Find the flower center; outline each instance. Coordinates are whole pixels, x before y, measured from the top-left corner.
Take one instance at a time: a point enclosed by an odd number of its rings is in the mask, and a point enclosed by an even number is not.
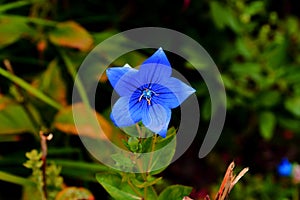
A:
[[[153,95],[159,96],[157,95],[159,94],[157,94],[153,91],[147,88],[143,90],[140,97],[139,98],[139,102],[143,99],[141,98],[145,98],[148,103],[148,105],[151,105],[151,100]]]

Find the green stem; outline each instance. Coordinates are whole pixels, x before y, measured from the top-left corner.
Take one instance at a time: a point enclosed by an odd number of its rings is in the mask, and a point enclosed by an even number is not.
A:
[[[40,125],[37,120],[34,116],[34,115],[31,110],[32,110],[29,106],[25,101],[25,94],[24,96],[23,92],[20,87],[16,84],[14,84],[14,85],[16,89],[17,94],[18,92],[19,99],[18,97],[20,105],[24,108],[24,110],[27,114],[30,120],[33,124],[36,131],[33,132],[37,133],[38,132],[38,128]],[[7,70],[9,72],[14,75],[15,75],[13,69],[9,60],[5,59],[4,59],[3,63]]]
[[[148,175],[151,168],[151,166],[153,158],[153,153],[155,149],[156,139],[157,141],[157,135],[155,134],[154,133],[153,137],[151,151],[151,153],[149,161],[148,169],[146,173],[148,174],[146,175]]]
[[[40,1],[16,1],[18,2],[8,3],[0,6],[0,12],[5,12],[11,9],[17,8],[28,5],[29,5]]]
[[[0,69],[0,74],[21,87],[22,88],[26,90],[30,93],[36,97],[54,108],[58,110],[62,108],[62,106],[58,103],[50,98],[40,91],[32,86],[22,79],[7,71],[1,68]]]
[[[28,179],[21,177],[15,175],[0,171],[0,180],[16,184],[24,186],[26,186],[30,185],[35,186],[36,184],[32,181]]]
[[[127,180],[128,185],[131,187],[131,188],[138,196],[143,197],[143,196],[135,187],[130,180]]]
[[[296,183],[295,186],[293,196],[293,200],[299,200],[299,195],[298,186]]]
[[[53,21],[40,18],[29,18],[31,17],[27,18],[28,22],[29,22],[40,25],[47,26],[53,26],[53,27],[57,26],[58,22]]]
[[[145,187],[144,190],[144,200],[148,199],[147,198],[147,187]]]
[[[88,97],[86,93],[82,82],[79,76],[77,76],[77,73],[74,66],[70,59],[64,51],[60,49],[58,49],[63,60],[65,64],[68,71],[72,77],[74,81],[74,83],[78,91],[84,105],[86,109],[87,113],[88,120],[95,132],[98,132],[99,130],[98,126],[98,122],[96,118],[95,117],[94,109],[91,108]]]
[[[140,139],[142,136],[142,132],[138,123],[134,124],[136,125],[136,128],[139,134]]]
[[[110,169],[104,165],[101,165],[92,163],[80,162],[82,161],[64,160],[56,159],[54,160],[49,160],[50,162],[53,161],[57,164],[62,166],[64,170],[65,169],[72,169],[82,171],[87,171],[95,173],[101,171],[105,171],[112,170]]]
[[[24,22],[31,23],[44,26],[48,26],[53,27],[57,26],[57,25],[59,22],[49,20],[40,18],[24,16],[16,15],[3,14],[5,15],[1,15],[1,17],[14,18],[14,19],[23,20]]]
[[[63,50],[59,50],[61,56],[67,68],[67,69],[75,82],[75,84],[78,90],[80,96],[84,104],[87,108],[90,108],[89,100],[86,94],[84,87],[80,78],[77,74],[74,66],[70,59]]]

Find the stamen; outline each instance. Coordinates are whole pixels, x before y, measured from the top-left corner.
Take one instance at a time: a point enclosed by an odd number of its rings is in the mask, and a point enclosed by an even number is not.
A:
[[[144,95],[143,93],[139,98],[139,103]]]
[[[151,101],[153,94],[156,96],[157,96],[159,95],[155,92],[147,88],[143,90],[141,96],[139,98],[139,102],[143,99],[141,98],[145,98],[149,106],[150,104],[151,106]]]
[[[151,98],[149,99],[146,98],[146,99],[148,103],[148,105],[151,105]]]

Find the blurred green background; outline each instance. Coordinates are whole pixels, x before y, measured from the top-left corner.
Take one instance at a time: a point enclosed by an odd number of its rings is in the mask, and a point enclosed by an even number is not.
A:
[[[190,185],[195,189],[193,195],[195,199],[203,193],[214,193],[217,189],[227,165],[233,160],[241,167],[250,167],[250,172],[234,187],[229,199],[298,199],[297,185],[289,178],[278,176],[276,170],[278,164],[283,157],[287,157],[291,162],[300,162],[299,142],[300,128],[300,2],[291,0],[256,0],[224,0],[216,1],[202,0],[154,1],[130,0],[126,1],[66,0],[5,1],[0,0],[0,171],[8,172],[26,178],[31,172],[22,165],[26,159],[24,154],[34,148],[40,149],[38,133],[41,127],[51,131],[55,137],[49,142],[49,160],[54,160],[61,166],[65,184],[88,188],[97,199],[107,199],[108,195],[96,180],[94,174],[102,169],[85,150],[72,123],[71,100],[74,74],[89,51],[100,42],[116,33],[137,27],[152,26],[174,29],[191,37],[198,42],[207,50],[220,70],[227,91],[227,116],[223,132],[216,146],[208,156],[202,159],[198,159],[198,151],[210,120],[210,100],[206,86],[201,77],[193,75],[195,71],[187,62],[167,52],[170,63],[176,63],[174,68],[183,74],[197,91],[196,95],[200,104],[201,120],[198,136],[186,153],[178,160],[167,168],[161,175],[170,183]],[[112,89],[105,76],[101,76],[99,83],[101,87],[96,98],[98,112],[111,140],[119,140],[109,119],[110,101],[107,97],[111,95]],[[0,199],[20,199],[22,195],[21,186],[0,180]],[[151,50],[131,52],[111,65],[123,65],[130,62],[135,67],[151,54]],[[176,127],[180,112],[175,110],[172,117],[172,123]]]

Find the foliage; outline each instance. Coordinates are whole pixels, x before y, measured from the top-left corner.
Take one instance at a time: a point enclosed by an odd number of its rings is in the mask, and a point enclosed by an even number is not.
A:
[[[94,199],[93,195],[91,194],[89,190],[83,188],[69,187],[65,187],[64,182],[63,184],[63,179],[60,175],[61,171],[61,167],[53,163],[44,167],[45,162],[43,159],[43,153],[38,151],[35,149],[30,152],[25,153],[28,160],[24,163],[25,167],[32,170],[32,175],[28,179],[32,181],[35,184],[28,184],[24,185],[24,188],[22,198],[23,200],[32,199],[40,200],[47,199],[51,200],[74,199]]]
[[[89,190],[103,198],[108,195],[116,199],[158,199],[179,199],[190,194],[192,188],[202,187],[214,196],[219,184],[211,186],[221,175],[221,167],[235,158],[242,164],[250,167],[250,172],[241,183],[236,185],[230,195],[231,199],[297,199],[298,186],[285,178],[275,176],[277,164],[283,156],[296,161],[300,153],[298,149],[300,127],[299,123],[300,115],[300,42],[299,3],[291,1],[272,2],[268,0],[179,1],[175,2],[152,1],[150,5],[137,0],[126,2],[69,1],[33,0],[11,1],[2,0],[0,6],[0,168],[0,180],[23,186],[23,199],[30,199],[29,195],[36,195],[36,199],[42,199],[44,194],[43,169],[42,154],[36,150],[26,153],[27,161],[23,158],[28,149],[35,149],[39,146],[40,138],[38,134],[41,129],[52,130],[54,138],[49,144],[47,157],[50,164],[46,167],[46,183],[49,199],[65,199],[77,193],[85,198],[93,196]],[[197,151],[197,147],[191,147],[190,153],[186,155],[190,163],[196,167],[184,168],[184,160],[178,161],[169,168],[142,174],[121,173],[96,162],[87,154],[78,139],[79,132],[85,137],[93,139],[95,134],[92,127],[84,126],[89,119],[87,108],[89,103],[85,96],[89,91],[84,91],[80,82],[74,87],[81,93],[82,102],[71,105],[71,93],[78,68],[89,51],[103,40],[121,31],[141,26],[159,26],[178,30],[194,38],[208,50],[221,72],[227,93],[227,119],[222,136],[213,153],[199,164],[193,162],[199,158],[191,154]],[[95,99],[101,103],[93,111],[107,136],[112,142],[133,153],[150,152],[167,144],[176,136],[176,129],[171,128],[166,139],[159,138],[155,142],[153,137],[144,139],[128,136],[112,125],[108,115],[111,111],[109,99],[112,90],[105,75],[98,77],[99,72],[91,71],[89,75],[89,81],[99,81],[101,88]],[[176,64],[175,68],[191,80],[191,85],[195,88],[201,109],[202,125],[199,131],[200,136],[211,116],[209,95],[205,85],[188,63],[171,54],[167,54]],[[129,53],[117,59],[112,65],[120,67],[129,62],[133,67],[139,64],[151,53],[147,49]],[[115,153],[112,157],[115,163],[125,168],[135,168],[134,159]],[[7,198],[6,189],[10,187],[20,190],[17,186],[0,182],[0,198]],[[81,113],[82,117],[75,128],[72,108]],[[169,163],[174,153],[174,147],[164,159]],[[184,180],[188,173],[193,174],[189,181]],[[203,172],[203,166],[209,167],[210,173]],[[64,187],[75,181],[76,187]],[[108,55],[99,55],[101,59],[108,60]],[[26,167],[30,169],[30,174],[22,165],[23,161]],[[16,192],[12,198],[22,197]],[[111,51],[118,50],[112,44]],[[179,118],[175,115],[173,125]],[[99,66],[99,71],[103,70],[104,66]],[[197,137],[198,144],[202,136]],[[102,191],[99,182],[106,191]],[[158,14],[153,14],[153,7]]]

